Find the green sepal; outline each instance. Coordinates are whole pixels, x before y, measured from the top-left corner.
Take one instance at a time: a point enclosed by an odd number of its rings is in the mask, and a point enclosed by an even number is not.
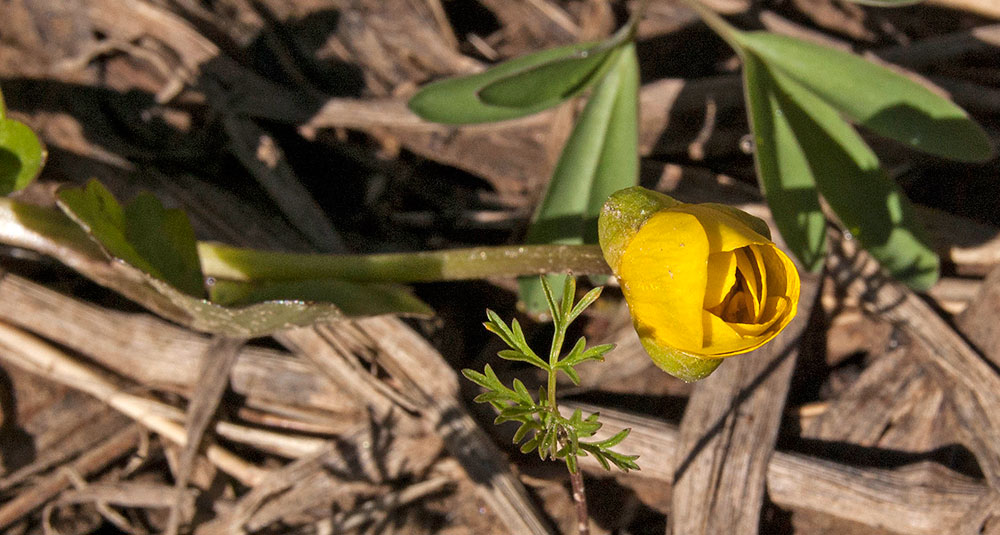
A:
[[[657,344],[651,337],[640,337],[640,342],[653,361],[657,366],[671,375],[689,383],[703,379],[711,374],[720,366],[724,359],[718,358],[704,358],[670,347]]]
[[[682,203],[664,194],[638,186],[618,190],[610,196],[603,206],[598,221],[598,237],[605,259],[614,272],[617,272],[621,257],[628,245],[648,218],[657,212]]]

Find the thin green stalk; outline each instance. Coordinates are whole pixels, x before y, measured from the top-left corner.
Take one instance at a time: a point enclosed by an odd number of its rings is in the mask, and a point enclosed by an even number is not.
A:
[[[239,248],[217,243],[200,242],[198,248],[203,270],[206,276],[230,280],[245,281],[265,279],[282,280],[333,278],[358,282],[390,282],[403,283],[474,279],[502,276],[516,276],[569,271],[577,275],[611,273],[598,246],[570,245],[530,245],[485,247],[404,253],[365,255],[327,255],[286,253]]]
[[[740,32],[721,17],[698,0],[683,0],[688,6],[698,14],[701,19],[742,57],[742,47],[739,40]]]
[[[557,375],[556,364],[558,363],[565,337],[566,326],[560,321],[555,324],[555,331],[549,357],[548,381],[547,386],[548,403],[550,408],[554,414],[559,415],[558,409],[556,403],[556,381]]]

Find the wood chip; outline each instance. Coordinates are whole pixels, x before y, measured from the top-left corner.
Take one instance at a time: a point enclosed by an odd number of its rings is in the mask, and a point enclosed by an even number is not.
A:
[[[813,275],[803,275],[798,315],[776,339],[749,354],[732,359],[695,387],[682,421],[678,447],[675,454],[670,528],[673,534],[756,533],[760,522],[760,511],[763,504],[766,470],[774,447],[799,346],[817,296],[820,279]]]

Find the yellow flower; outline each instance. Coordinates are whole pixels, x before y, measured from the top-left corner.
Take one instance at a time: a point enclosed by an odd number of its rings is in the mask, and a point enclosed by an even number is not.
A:
[[[635,187],[616,192],[604,206],[599,223],[599,232],[604,256],[618,277],[642,344],[658,366],[681,379],[692,381],[708,376],[720,363],[722,358],[752,351],[775,337],[795,316],[801,283],[794,264],[769,238],[770,232],[762,221],[734,208],[717,204],[684,204],[657,192]]]

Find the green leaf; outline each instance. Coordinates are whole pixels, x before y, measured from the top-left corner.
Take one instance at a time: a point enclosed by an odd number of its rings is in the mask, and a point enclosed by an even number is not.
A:
[[[579,386],[580,384],[580,377],[578,373],[574,368],[566,366],[562,366],[564,367],[559,367],[568,377],[574,385]]]
[[[865,60],[853,54],[817,45],[797,39],[766,32],[738,33],[739,43],[771,68],[797,82],[845,116],[880,135],[893,139],[930,154],[962,161],[978,162],[990,159],[994,151],[987,134],[958,106],[921,85],[888,69]]]
[[[778,86],[774,93],[779,106],[807,158],[809,167],[821,194],[849,231],[896,279],[918,290],[928,290],[938,279],[939,263],[937,256],[926,243],[923,229],[916,218],[913,208],[897,184],[886,175],[874,154],[850,125],[842,120],[836,110],[792,79],[779,71],[772,71],[773,77]]]
[[[605,440],[593,443],[596,446],[604,450],[611,448],[621,443],[630,433],[631,429],[626,428]]]
[[[4,119],[0,111],[0,195],[5,195],[23,188],[36,178],[44,164],[47,154],[45,149],[35,134],[27,125],[15,120]]]
[[[603,287],[596,287],[587,292],[581,299],[572,309],[567,316],[567,323],[571,323],[573,321],[587,308],[600,297]]]
[[[526,421],[518,428],[513,437],[513,443],[516,444],[522,441],[529,431],[536,431],[539,429],[539,425],[535,420],[530,420]]]
[[[518,348],[514,341],[514,336],[504,321],[495,312],[490,309],[487,309],[488,322],[483,324],[488,331],[492,332],[502,339],[510,348]]]
[[[744,59],[744,77],[749,119],[754,138],[755,162],[763,190],[778,228],[787,245],[807,270],[817,272],[822,268],[826,250],[826,221],[819,203],[818,194],[806,156],[781,110],[775,94],[776,85],[765,65],[753,55],[747,54]]]
[[[92,180],[83,188],[69,188],[61,190],[58,195],[59,206],[91,235],[109,254],[158,279],[169,283],[189,296],[204,297],[205,289],[193,230],[183,210],[167,209],[150,193],[142,193],[126,206],[121,206],[111,193],[96,180]]]
[[[577,352],[575,346],[573,351],[564,360],[560,362],[560,366],[570,367],[575,366],[583,362],[590,360],[604,361],[604,355],[615,348],[615,344],[605,344],[589,348],[584,351]],[[576,346],[580,346],[586,341],[581,337]]]
[[[489,378],[485,375],[474,370],[470,369],[462,369],[461,372],[466,378],[481,387],[489,389],[492,389]]]
[[[169,283],[125,262],[108,260],[106,251],[74,221],[58,210],[23,204],[7,198],[0,198],[0,222],[17,230],[21,246],[47,254],[63,262],[95,282],[111,289],[170,320],[202,332],[244,337],[260,337],[291,327],[344,319],[344,314],[335,305],[328,303],[306,303],[299,301],[262,302],[246,306],[225,307],[185,293]]]
[[[427,120],[449,124],[465,124],[500,121],[529,115],[556,105],[584,90],[599,77],[604,63],[613,56],[614,47],[599,43],[583,43],[542,51],[505,62],[479,74],[442,80],[427,85],[411,98],[408,105],[413,112]]]
[[[577,94],[602,74],[602,67],[606,66],[619,49],[613,46],[596,45],[585,49],[576,51],[569,56],[528,68],[514,74],[503,77],[482,87],[478,94],[480,101],[487,105],[509,108],[529,108],[548,103],[547,107],[557,104]]]
[[[516,399],[517,401],[526,405],[534,405],[534,401],[522,381],[515,378],[513,381],[514,390],[516,393]]]
[[[579,118],[564,148],[527,234],[526,243],[580,244],[597,242],[597,218],[604,203],[613,192],[636,184],[638,180],[638,68],[634,45],[630,43],[623,46],[622,52],[603,79],[599,82]],[[536,314],[545,311],[539,279],[533,277],[519,278],[520,295],[527,311]],[[562,279],[556,276],[548,276],[550,283],[562,285]]]
[[[212,301],[223,306],[243,306],[266,301],[297,301],[310,305],[321,303],[332,303],[347,317],[361,317],[388,314],[400,314],[416,316],[432,316],[434,310],[415,297],[408,287],[400,285],[360,283],[330,279],[311,280],[271,281],[255,281],[251,283],[238,281],[216,280],[209,288]]]

